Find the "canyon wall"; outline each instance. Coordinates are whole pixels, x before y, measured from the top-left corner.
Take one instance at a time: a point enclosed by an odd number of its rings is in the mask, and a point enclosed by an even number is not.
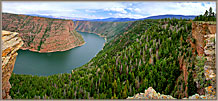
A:
[[[82,37],[79,33],[75,31],[74,24],[75,23],[71,20],[53,19],[40,17],[23,15],[11,14],[7,13],[3,13],[2,16],[2,29],[14,32],[18,32],[24,43],[24,44],[21,49],[39,52],[50,52],[63,51],[71,49],[75,47],[83,45],[85,43]]]
[[[216,59],[215,52],[216,54],[215,48],[216,44],[216,24],[215,24],[211,22],[192,22],[192,36],[195,40],[195,45],[192,45],[192,48],[196,50],[199,56],[202,56],[206,58],[206,61],[204,65],[204,74],[206,78],[206,80],[211,82],[210,85],[211,85],[210,88],[215,92],[211,92],[214,94],[212,95],[216,94],[216,68],[215,63]]]
[[[11,76],[11,74],[13,71],[14,65],[16,60],[16,56],[19,54],[16,52],[23,44],[22,38],[18,37],[18,33],[14,32],[4,31],[2,31],[2,98],[5,99],[10,99],[9,93],[11,86],[9,80]]]
[[[86,21],[77,21],[73,22],[75,23],[75,28],[77,31],[90,33],[94,33],[100,35],[101,37],[105,37],[109,40],[113,39],[114,36],[123,32],[127,30],[133,23],[134,22],[102,22]]]

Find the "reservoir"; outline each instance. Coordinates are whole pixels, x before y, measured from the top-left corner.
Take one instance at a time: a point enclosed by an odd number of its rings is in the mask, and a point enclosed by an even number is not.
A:
[[[104,38],[101,37],[95,34],[89,33],[79,32],[83,37],[86,43],[84,45],[71,49],[67,51],[62,52],[42,53],[33,52],[26,50],[20,50],[18,51],[18,55],[16,60],[13,72],[16,74],[29,74],[33,75],[46,76],[61,73],[70,73],[72,70],[73,69],[81,66],[89,62],[92,58],[96,56],[101,49],[102,51],[105,42]]]

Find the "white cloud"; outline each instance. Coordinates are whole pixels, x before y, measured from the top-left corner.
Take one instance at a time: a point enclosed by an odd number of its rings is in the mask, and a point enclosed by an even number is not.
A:
[[[134,11],[139,12],[141,12],[141,9],[137,8],[135,8]]]
[[[4,12],[20,14],[40,14],[56,16],[67,16],[72,17],[74,13],[75,14],[79,16],[86,18],[90,17],[94,17],[94,14],[96,14],[95,17],[99,18],[108,16],[113,17],[113,15],[121,17],[123,16],[126,17],[134,17],[141,18],[139,17],[158,15],[170,14],[191,15],[198,15],[202,14],[211,7],[213,8],[213,11],[216,11],[216,2],[87,2],[74,2],[76,1],[68,2],[62,2],[58,1],[54,2],[30,2],[22,1],[24,2],[18,1],[3,1],[2,4],[2,11]],[[104,11],[109,11],[105,15]],[[86,13],[87,15],[83,14],[81,13]]]
[[[126,14],[117,13],[113,15],[115,16],[113,17],[118,18],[136,18],[134,19],[144,18],[148,16],[144,16],[137,14],[128,13]]]
[[[199,2],[195,3],[191,2],[157,2],[149,3],[143,2],[145,3],[142,3],[136,6],[141,9],[140,15],[141,14],[151,15],[155,15],[172,14],[189,15],[198,15],[202,14],[211,7],[213,8],[213,11],[216,11],[216,3],[214,2],[215,3]],[[203,5],[200,3],[204,3],[205,6],[201,6]]]
[[[76,19],[81,18],[95,19],[103,19],[105,17],[102,17],[94,15],[84,14],[85,13],[81,14],[70,14],[74,17],[72,18],[78,18]]]
[[[141,13],[141,9],[137,8],[126,8],[132,12],[134,12]]]
[[[91,13],[96,13],[96,11],[95,10],[91,10],[87,9],[84,11]]]
[[[103,10],[108,11],[113,11],[117,12],[124,13],[124,14],[128,12],[123,8],[106,8]]]

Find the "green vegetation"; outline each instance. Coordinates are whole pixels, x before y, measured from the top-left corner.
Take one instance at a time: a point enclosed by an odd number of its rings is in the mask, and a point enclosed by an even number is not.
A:
[[[210,7],[209,10],[209,12],[206,10],[204,15],[202,15],[195,17],[194,21],[216,21],[216,15],[213,11],[212,13],[212,7]]]
[[[184,56],[184,60],[188,61],[190,64],[194,64],[193,61],[190,45],[186,40],[191,34],[191,24],[189,21],[174,19],[164,19],[162,20],[149,20],[137,21],[132,24],[130,29],[126,32],[114,35],[113,40],[109,41],[102,50],[90,62],[83,66],[75,69],[70,73],[58,74],[46,77],[40,76],[13,74],[10,80],[12,87],[10,91],[10,94],[13,99],[94,99],[124,99],[137,93],[142,92],[149,87],[153,87],[158,92],[165,94],[171,95],[178,98],[179,93],[174,94],[181,83],[185,88],[184,81],[181,79],[178,84],[177,79],[182,76],[182,71],[180,69],[179,58]],[[188,86],[194,88],[194,81],[190,73],[189,75]],[[190,89],[188,94],[193,94],[192,89]]]
[[[77,31],[87,32],[92,33],[96,33],[101,35],[107,37],[108,42],[109,41],[113,39],[116,35],[124,32],[128,29],[132,27],[131,26],[134,22],[131,21],[127,22],[97,22],[81,21],[76,21],[74,22],[76,26],[75,26]]]
[[[204,57],[197,56],[196,59],[196,65],[194,69],[195,69],[196,74],[196,78],[193,80],[196,82],[201,86],[199,88],[203,89],[208,86],[209,86],[210,82],[211,81],[206,81],[206,78],[204,72],[205,72],[204,69],[204,65],[206,61],[206,58]]]

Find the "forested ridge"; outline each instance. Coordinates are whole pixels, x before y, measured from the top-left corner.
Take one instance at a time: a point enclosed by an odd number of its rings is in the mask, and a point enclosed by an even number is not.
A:
[[[209,8],[209,13],[207,9],[204,14],[199,16],[195,17],[194,21],[216,21],[216,13],[212,11],[212,7]]]
[[[184,97],[185,87],[188,87],[188,96],[196,93],[195,83],[193,77],[196,58],[196,52],[192,52],[190,42],[186,40],[190,38],[193,43],[194,41],[191,37],[191,22],[186,20],[178,19],[159,19],[157,20],[151,20],[135,21],[131,28],[126,32],[118,34],[110,42],[106,43],[102,51],[99,52],[90,62],[83,66],[75,69],[70,73],[58,74],[46,77],[41,76],[37,76],[17,74],[12,74],[10,81],[12,87],[10,91],[10,96],[14,99],[124,99],[137,93],[142,92],[149,87],[153,87],[158,92],[178,98]],[[188,80],[188,85],[185,82],[180,65],[179,61],[182,56],[186,64],[186,66],[189,73]]]

